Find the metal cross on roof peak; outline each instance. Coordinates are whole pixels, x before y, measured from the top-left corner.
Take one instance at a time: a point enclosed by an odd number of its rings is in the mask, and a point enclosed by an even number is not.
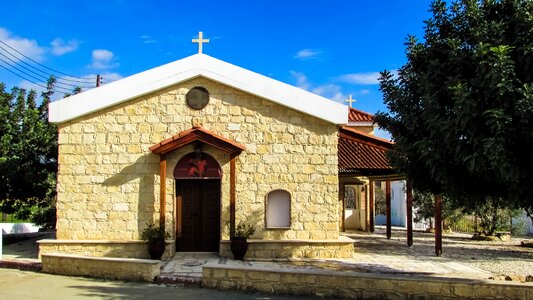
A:
[[[352,95],[350,94],[348,99],[347,99],[344,101],[349,103],[349,107],[352,108],[352,104],[358,100],[352,99]]]
[[[198,43],[198,53],[200,53],[201,54],[203,49],[202,44],[205,43],[209,43],[209,39],[203,39],[203,33],[204,32],[200,31],[197,39],[192,39],[193,44],[194,43]]]

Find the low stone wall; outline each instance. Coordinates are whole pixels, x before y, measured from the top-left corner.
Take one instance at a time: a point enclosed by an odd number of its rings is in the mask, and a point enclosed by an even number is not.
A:
[[[42,271],[48,273],[64,275],[87,276],[101,278],[118,280],[139,281],[152,282],[156,276],[160,275],[160,261],[156,260],[125,258],[93,257],[74,255],[48,254],[43,254],[41,258],[42,262]]]
[[[338,240],[256,240],[252,239],[248,240],[249,248],[244,259],[261,259],[284,258],[352,258],[354,251],[354,241],[349,238],[340,236]],[[220,244],[220,248],[219,255],[225,257],[232,257],[230,245],[232,241],[224,240]]]
[[[523,283],[504,283],[487,280],[478,280],[426,277],[417,277],[402,275],[393,275],[362,273],[352,273],[328,271],[315,271],[311,272],[290,270],[273,270],[241,267],[237,266],[226,267],[207,265],[203,267],[203,285],[210,288],[239,290],[280,294],[314,295],[324,297],[339,297],[355,299],[484,299],[533,299],[533,284]]]
[[[84,256],[97,257],[135,258],[149,258],[146,242],[141,240],[125,241],[93,240],[58,240],[47,239],[38,241],[39,245],[39,258],[44,254],[68,254]],[[164,260],[173,256],[175,252],[175,240],[167,240],[165,253],[163,254],[162,259]]]

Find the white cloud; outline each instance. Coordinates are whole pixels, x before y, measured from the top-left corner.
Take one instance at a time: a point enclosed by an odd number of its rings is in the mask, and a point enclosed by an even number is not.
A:
[[[103,49],[97,49],[92,51],[92,55],[93,61],[109,62],[113,57],[114,55],[111,51]]]
[[[103,84],[107,84],[118,80],[123,78],[123,76],[118,73],[112,72],[105,72],[103,73],[99,73],[101,77],[101,83]],[[83,88],[83,91],[85,91],[95,87],[97,74],[96,73],[92,73],[90,74],[86,74],[79,77],[86,79],[94,80],[94,85],[90,88]]]
[[[142,35],[139,37],[143,42],[145,44],[150,44],[155,43],[158,41],[154,39],[151,36],[147,35]]]
[[[303,49],[299,51],[292,57],[294,58],[302,60],[316,59],[322,52],[317,50],[311,49]]]
[[[114,57],[115,59],[113,52],[110,51],[105,49],[96,49],[92,51],[92,61],[91,65],[88,66],[91,68],[101,70],[113,68],[118,66],[120,64],[116,63],[113,63]]]
[[[297,87],[302,88],[300,89],[308,90],[310,86],[310,85],[305,74],[301,72],[294,71],[290,71],[291,75],[296,79],[296,83]]]
[[[368,89],[364,89],[357,92],[357,93],[361,95],[366,95],[370,93],[371,91]]]
[[[123,76],[117,73],[105,73],[101,75],[102,77],[102,83],[105,84],[122,79],[123,77]]]
[[[77,50],[80,42],[74,39],[69,41],[65,43],[61,38],[56,38],[50,43],[52,47],[51,51],[53,55],[60,56],[73,51]]]
[[[304,73],[295,71],[291,71],[291,75],[296,79],[296,86],[302,89],[307,90],[324,97],[333,100],[338,101],[342,101],[346,99],[346,95],[341,92],[341,86],[334,84],[326,84],[315,87],[312,87]]]
[[[65,86],[67,82],[73,85],[79,84],[82,88],[82,92],[87,91],[96,87],[96,80],[97,74],[86,74],[75,78],[67,76],[57,78],[58,82],[62,83],[62,85],[56,85],[56,89],[54,94],[52,97],[52,101],[63,98],[65,93],[74,90],[75,86],[69,87]],[[27,80],[23,80],[17,84],[18,87],[23,88],[29,91],[31,89],[35,90],[39,96],[45,91],[46,82],[40,82],[34,83]],[[111,72],[99,74],[101,75],[101,81],[103,85],[119,80],[124,77],[118,73]],[[79,80],[79,78],[90,79],[90,81],[84,82],[70,82],[67,80]]]
[[[380,76],[380,72],[363,72],[359,73],[354,73],[342,75],[337,78],[340,80],[349,83],[353,84],[364,85],[375,85],[379,84],[379,80],[378,79]],[[392,69],[388,71],[391,72],[394,78],[398,78],[398,70],[396,69]]]
[[[346,99],[346,95],[345,94],[341,92],[341,86],[334,84],[326,84],[317,87],[312,90],[313,93],[317,94],[332,100],[338,101],[342,101]]]
[[[349,83],[363,85],[372,85],[379,84],[378,78],[380,74],[378,73],[380,72],[369,72],[367,73],[355,73],[347,74],[340,76],[341,80]]]
[[[46,90],[47,89],[43,87],[48,83],[44,82],[38,82],[38,84],[26,80],[22,80],[17,86],[25,89],[28,91],[31,89],[35,90],[39,98],[40,98],[42,93],[46,91]],[[51,97],[52,102],[53,101],[64,98],[64,96],[67,91],[71,92],[71,90],[64,87],[60,87],[56,85],[56,88],[54,93]],[[74,87],[72,87],[73,91]]]
[[[30,58],[37,61],[42,61],[44,58],[45,49],[39,46],[37,42],[34,40],[18,37],[11,34],[7,29],[0,27],[0,40],[21,53]],[[18,54],[13,50],[6,46],[2,44],[0,44],[2,47],[0,50],[2,53],[8,55],[12,60],[19,61],[23,59],[22,55]],[[11,53],[14,55],[12,56],[6,53],[7,52]]]
[[[47,90],[43,87],[41,86],[46,86],[46,82],[42,82],[38,84],[33,83],[27,80],[22,80],[17,86],[20,88],[25,89],[28,91],[32,89],[36,91],[38,96],[40,96],[43,91]]]

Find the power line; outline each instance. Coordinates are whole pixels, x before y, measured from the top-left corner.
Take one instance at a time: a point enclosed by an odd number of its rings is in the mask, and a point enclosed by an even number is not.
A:
[[[46,72],[31,65],[29,65],[32,68],[29,68],[22,64],[19,64],[20,60],[20,58],[16,56],[12,53],[8,51],[0,45],[0,49],[4,51],[11,56],[12,57],[10,57],[6,55],[1,51],[0,51],[0,55],[12,62],[14,64],[8,63],[7,61],[6,64],[8,64],[14,67],[13,64],[17,66],[18,66],[34,74],[41,77],[44,77],[44,79],[39,79],[45,81],[52,76],[56,77],[56,81],[65,85],[76,87],[80,85],[78,84],[74,84],[68,81],[67,79],[66,83],[63,79],[64,78],[59,78],[55,76],[52,74]],[[91,87],[93,86],[88,86],[88,83],[84,83],[85,84],[81,87]],[[40,74],[35,71],[37,71],[43,74]],[[26,62],[25,64],[28,65]]]
[[[0,67],[4,68],[5,69],[11,73],[28,81],[40,87],[47,89],[48,87],[33,81],[33,80],[28,79],[23,76],[20,75],[1,64],[0,63]],[[60,92],[67,93],[73,92],[66,89],[60,87],[56,87],[56,89],[61,90]]]
[[[18,63],[1,52],[0,53],[0,60],[10,67],[11,67],[22,73],[35,79],[41,81],[47,81],[50,76],[50,74],[45,74],[49,76],[47,77],[45,76],[37,73],[31,69],[28,68],[22,65],[18,65],[15,63]],[[56,84],[60,86],[62,86],[66,88],[74,88],[80,86],[75,84],[62,82],[56,79]],[[24,71],[25,70],[31,73],[40,77],[36,77]],[[7,59],[13,63],[8,62],[1,58],[3,57]],[[19,69],[21,68],[24,69],[24,70]]]
[[[78,77],[76,76],[70,75],[66,73],[50,68],[39,63],[27,56],[22,53],[16,49],[10,46],[6,43],[5,42],[0,40],[0,43],[6,46],[30,61],[44,68],[54,72],[60,74],[73,78],[75,78],[78,80],[64,78],[64,80],[75,82],[86,82],[84,83],[94,82],[94,79]],[[34,68],[39,69],[29,64],[23,60],[20,60],[24,63]],[[9,53],[9,51],[5,50],[5,48],[1,47],[5,51]],[[13,55],[12,53],[9,54]]]
[[[63,80],[63,79],[33,66],[29,64],[24,61],[19,57],[15,55],[5,48],[0,44],[0,50],[2,50],[15,59],[11,58],[0,51],[0,55],[1,55],[12,62],[16,65],[38,76],[45,77],[45,79],[38,79],[45,81],[52,76],[56,77],[56,82],[61,84],[67,85],[72,87],[81,86],[80,84],[74,84],[70,82],[73,80]],[[87,87],[88,83],[83,83],[83,87],[87,88],[93,85]],[[11,64],[7,62],[5,63],[13,67],[15,67]],[[18,63],[22,61],[25,65]],[[35,71],[42,73],[43,75],[39,74]],[[31,69],[25,66],[28,65]]]

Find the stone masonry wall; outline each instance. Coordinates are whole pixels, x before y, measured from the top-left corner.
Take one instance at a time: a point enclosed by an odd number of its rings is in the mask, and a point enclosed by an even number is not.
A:
[[[203,269],[203,278],[202,282],[205,287],[220,289],[236,289],[251,292],[262,292],[280,294],[310,295],[329,298],[366,299],[426,299],[430,300],[445,299],[533,299],[533,284],[525,284],[509,282],[498,282],[487,280],[478,280],[447,278],[439,277],[399,275],[334,271],[281,270],[274,270],[235,266],[229,266],[221,267],[207,264]]]
[[[337,126],[260,98],[202,78],[197,78],[59,125],[59,154],[57,239],[94,240],[136,240],[149,219],[157,222],[159,206],[159,156],[151,153],[148,148],[164,139],[197,125],[245,145],[247,149],[237,158],[236,187],[236,221],[247,220],[253,222],[257,229],[254,239],[338,239]],[[286,189],[291,195],[291,228],[287,230],[264,230],[264,204],[267,193],[276,189]],[[219,161],[224,173],[221,190],[221,239],[228,239],[229,201],[229,156],[215,149],[204,147],[204,151]],[[178,159],[192,150],[192,146],[174,151],[167,156],[167,229],[175,228],[175,184],[171,173]],[[211,99],[207,107],[198,111],[190,109],[185,103],[185,94],[194,86],[203,86],[209,91]]]
[[[319,258],[352,258],[354,253],[354,245],[353,240],[347,239],[337,240],[325,240],[320,242],[319,240],[311,241],[307,240],[303,241],[293,240],[295,241],[278,241],[248,240],[249,244],[245,259],[267,259],[290,258],[308,258],[312,259]],[[231,250],[231,241],[222,241],[220,245],[220,250],[219,252],[222,257],[233,257]]]
[[[39,259],[45,254],[62,254],[95,257],[135,258],[150,258],[146,242],[142,241],[119,241],[97,240],[47,240],[38,240],[39,248]],[[162,257],[163,260],[170,258],[175,254],[175,240],[168,240],[166,243],[166,250]]]
[[[93,277],[116,280],[139,281],[152,282],[160,273],[160,261],[156,260],[137,259],[127,258],[112,258],[90,257],[64,254],[60,255],[54,254],[46,254],[42,256],[43,272],[47,273],[65,275],[86,276]]]

